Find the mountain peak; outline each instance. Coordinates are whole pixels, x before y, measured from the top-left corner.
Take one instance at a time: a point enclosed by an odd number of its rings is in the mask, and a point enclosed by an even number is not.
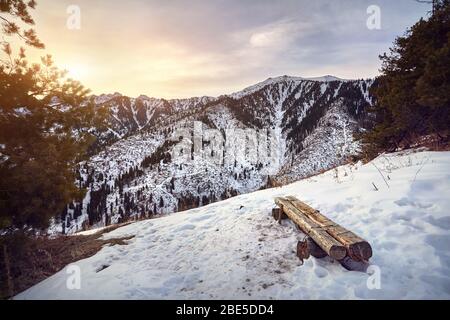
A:
[[[281,75],[283,76],[274,77],[270,77],[262,82],[261,82],[257,84],[270,83],[289,80],[294,81],[300,81],[304,80],[315,81],[323,82],[338,81],[350,81],[352,80],[344,79],[331,75],[327,75],[316,77],[301,77],[297,76]]]
[[[283,75],[276,77],[270,77],[263,81],[250,86],[240,91],[231,94],[232,97],[237,98],[254,92],[259,90],[268,85],[281,82],[288,81],[296,82],[305,81],[329,82],[334,81],[341,81],[343,82],[352,81],[347,79],[343,79],[330,75],[326,75],[318,77],[310,77],[308,78],[296,76]]]
[[[342,79],[334,76],[332,75],[323,75],[325,76],[317,77],[305,78],[305,80],[316,81],[324,82],[337,81],[351,81],[347,79]]]

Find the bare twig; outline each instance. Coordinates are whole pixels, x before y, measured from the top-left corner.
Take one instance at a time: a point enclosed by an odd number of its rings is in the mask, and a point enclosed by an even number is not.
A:
[[[381,171],[374,163],[375,162],[371,162],[372,164],[378,171],[382,177],[388,188],[390,188],[390,187]]]
[[[415,181],[417,177],[417,176],[420,172],[424,166],[428,161],[431,158],[427,157],[428,158],[424,161],[423,162],[421,166],[416,173],[413,180],[411,184],[413,184]]]
[[[1,16],[0,15],[0,19],[4,21],[4,23],[5,23],[10,26],[14,24],[7,19]],[[13,33],[15,34],[21,38],[22,40],[27,41],[29,40],[27,39],[18,31]]]

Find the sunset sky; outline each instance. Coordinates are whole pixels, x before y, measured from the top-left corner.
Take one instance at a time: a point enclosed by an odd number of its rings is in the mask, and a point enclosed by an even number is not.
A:
[[[330,74],[343,78],[365,78],[377,75],[380,66],[378,55],[387,50],[396,36],[401,34],[429,10],[429,6],[410,0],[393,1],[355,0],[342,1],[296,0],[277,1],[269,0],[244,1],[240,0],[188,0],[152,1],[136,0],[126,1],[96,0],[38,0],[38,7],[31,13],[36,21],[36,31],[47,47],[44,51],[28,50],[32,59],[47,53],[52,54],[57,65],[68,70],[72,76],[80,80],[96,94],[118,92],[131,96],[145,95],[166,98],[206,95],[215,96],[236,91],[267,78],[286,74],[306,77]],[[366,27],[367,7],[374,4],[381,8],[381,30],[370,30]],[[78,5],[81,11],[81,29],[72,31],[66,27],[68,5]]]

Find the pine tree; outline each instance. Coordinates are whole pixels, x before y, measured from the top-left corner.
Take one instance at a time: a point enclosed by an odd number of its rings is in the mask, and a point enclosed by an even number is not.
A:
[[[433,15],[427,20],[422,19],[409,30],[404,37],[397,38],[389,54],[380,55],[382,62],[382,75],[378,78],[374,91],[376,102],[373,111],[375,122],[372,130],[362,136],[365,157],[370,158],[385,150],[390,151],[400,147],[409,147],[422,136],[432,134],[438,136],[443,143],[448,143],[449,135],[450,111],[450,1],[439,1],[435,8]]]
[[[25,30],[20,29],[12,18],[30,25],[34,23],[28,11],[36,6],[34,1],[7,1],[0,1],[0,19],[4,32],[3,45],[0,62],[0,146],[0,229],[20,229],[24,227],[46,228],[51,218],[58,216],[69,202],[81,199],[84,191],[75,184],[77,164],[86,157],[89,148],[96,140],[87,128],[102,126],[105,116],[104,109],[95,109],[92,104],[82,106],[88,92],[80,83],[66,78],[66,74],[56,68],[50,55],[43,57],[40,64],[31,64],[26,60],[25,49],[21,48],[15,53],[5,36],[17,36],[30,46],[40,48],[44,47],[37,37],[33,29]],[[75,215],[81,215],[81,206],[76,206]],[[63,105],[68,108],[62,112],[58,107]]]
[[[36,5],[36,1],[32,0],[28,1],[18,0],[2,0],[0,3],[0,25],[3,31],[6,36],[16,36],[25,41],[26,44],[33,47],[42,49],[45,48],[44,44],[38,38],[34,29],[22,30],[18,24],[13,19],[18,20],[27,25],[34,25],[34,21],[29,12],[29,9],[35,9]],[[12,19],[8,19],[7,15],[12,17]]]

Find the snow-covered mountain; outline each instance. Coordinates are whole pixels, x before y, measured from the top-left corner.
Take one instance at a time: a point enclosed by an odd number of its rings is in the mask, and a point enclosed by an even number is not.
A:
[[[229,95],[166,100],[142,96],[131,98],[118,94],[94,96],[91,100],[98,105],[105,105],[110,112],[109,129],[101,134],[103,149],[88,161],[80,164],[77,184],[88,191],[83,203],[71,203],[54,226],[53,231],[73,232],[82,229],[160,214],[170,213],[196,207],[277,184],[285,184],[344,163],[359,149],[352,135],[362,129],[367,118],[367,110],[373,99],[369,90],[374,80],[344,80],[329,76],[308,79],[299,77],[282,76],[269,79],[240,91]]]
[[[45,280],[15,297],[15,299],[285,299],[450,299],[450,254],[450,217],[448,209],[450,205],[450,152],[405,152],[383,155],[367,164],[344,165],[320,175],[308,178],[280,188],[273,188],[239,196],[202,207],[158,218],[136,222],[102,235],[102,239],[128,238],[123,245],[105,246],[92,257],[77,261]],[[347,271],[337,262],[328,257],[321,259],[310,258],[302,265],[295,253],[296,243],[305,236],[287,219],[280,225],[271,216],[271,209],[274,205],[274,196],[295,196],[316,208],[333,220],[363,237],[371,244],[374,253],[367,273]],[[77,269],[80,276],[79,289],[68,287],[68,283]]]
[[[166,122],[172,122],[177,119],[193,112],[202,106],[216,99],[211,97],[197,97],[186,99],[173,99],[171,100],[152,98],[142,95],[136,98],[132,98],[117,93],[113,94],[105,94],[98,96],[92,96],[91,98],[95,104],[105,106],[110,110],[109,132],[112,138],[120,139],[143,130],[150,130],[156,126],[160,126]]]

